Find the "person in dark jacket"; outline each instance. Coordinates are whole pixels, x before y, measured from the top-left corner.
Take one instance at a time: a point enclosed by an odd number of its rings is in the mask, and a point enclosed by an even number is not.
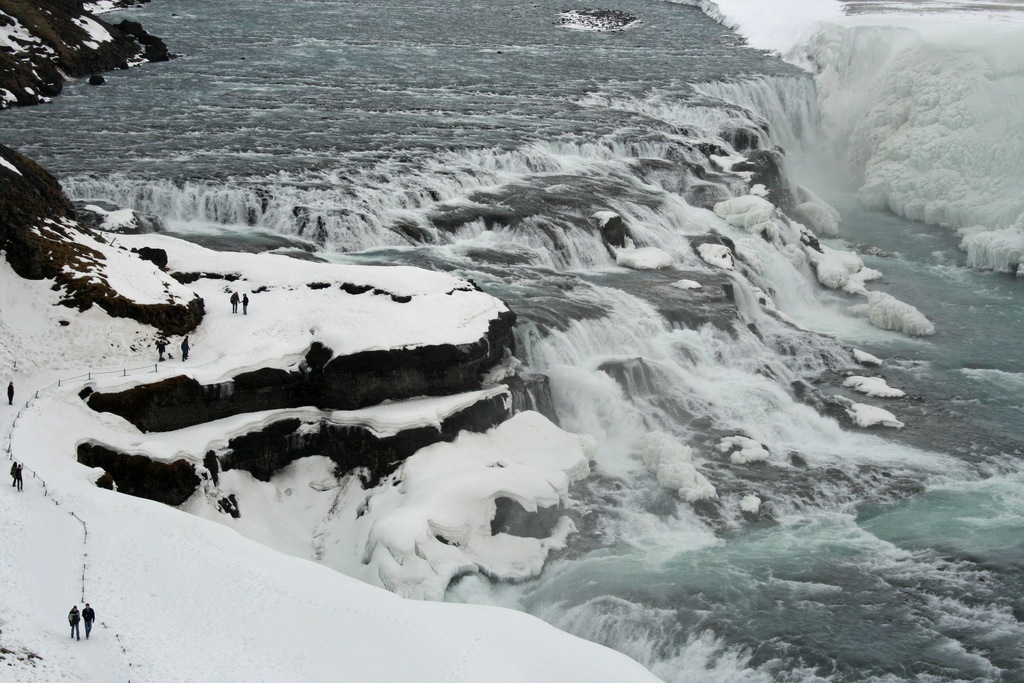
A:
[[[15,483],[18,491],[23,491],[23,465],[19,463],[16,467],[15,478]]]
[[[18,480],[18,473],[19,473],[17,461],[13,462],[11,467],[10,474],[12,477],[12,487],[16,487]]]
[[[159,355],[159,361],[165,361],[164,355],[167,345],[167,341],[161,338],[157,340],[155,345],[158,351]]]
[[[190,348],[188,336],[186,335],[182,342],[181,341],[182,360],[185,361],[188,359],[189,350]]]
[[[87,602],[81,613],[81,615],[85,625],[86,638],[89,638],[93,623],[95,619],[95,612]]]
[[[237,313],[238,304],[239,302],[239,298],[237,292],[233,292],[230,298],[230,302],[232,306],[232,313]]]
[[[7,394],[9,401],[9,405],[13,405],[14,389],[13,381],[11,381],[7,388]]]
[[[80,614],[76,604],[72,608],[68,615],[69,623],[71,627],[71,637],[80,640],[80,629],[79,631]]]
[[[243,294],[242,303],[243,311],[243,315],[247,315],[247,309],[249,302],[249,300],[247,294]]]

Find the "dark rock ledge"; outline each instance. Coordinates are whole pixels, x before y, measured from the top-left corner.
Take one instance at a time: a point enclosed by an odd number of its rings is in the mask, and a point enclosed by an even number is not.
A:
[[[203,385],[188,376],[178,376],[114,393],[91,393],[86,401],[95,410],[120,415],[144,432],[169,431],[244,413],[312,406],[326,410],[353,410],[381,403],[386,400],[400,400],[414,397],[451,395],[479,389],[481,373],[501,361],[505,348],[512,348],[515,315],[507,310],[491,321],[486,335],[473,344],[455,345],[450,344],[368,351],[345,356],[335,356],[332,350],[317,342],[312,345],[301,363],[295,369],[265,368],[240,374],[223,383]]]
[[[232,438],[222,453],[208,452],[203,459],[180,459],[170,463],[157,462],[143,455],[123,453],[100,443],[86,442],[78,446],[78,461],[86,466],[102,468],[105,472],[96,483],[102,487],[171,505],[183,504],[207,478],[216,486],[220,472],[235,469],[245,470],[259,480],[268,481],[274,473],[297,459],[314,455],[326,456],[336,463],[338,476],[361,469],[368,483],[373,483],[391,472],[404,460],[422,448],[442,441],[451,442],[463,430],[481,432],[496,426],[511,417],[511,399],[506,391],[484,398],[447,416],[438,427],[415,427],[382,437],[366,425],[337,423],[328,415],[317,421],[286,416],[259,430]]]

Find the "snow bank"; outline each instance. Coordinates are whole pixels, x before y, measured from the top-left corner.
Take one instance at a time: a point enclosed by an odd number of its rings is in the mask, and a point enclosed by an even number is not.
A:
[[[113,38],[97,21],[85,16],[74,17],[70,20],[84,30],[89,36],[89,40],[83,41],[82,45],[94,50],[98,48],[100,43],[107,42],[111,42]]]
[[[273,358],[286,367],[316,339],[341,356],[363,351],[445,344],[473,344],[486,336],[489,324],[508,309],[501,301],[480,291],[467,281],[449,274],[402,266],[362,266],[309,262],[269,253],[256,254],[216,252],[162,234],[118,235],[117,242],[129,247],[149,246],[166,250],[169,269],[181,273],[215,273],[213,278],[203,277],[187,285],[205,299],[207,315],[201,328],[191,336],[192,356],[202,368],[193,375],[207,383],[223,378],[225,364],[238,368],[259,367]],[[230,314],[230,292],[249,295],[248,315]]]
[[[2,168],[12,172],[18,175],[22,175],[22,173],[12,164],[2,157],[0,157],[0,168]]]
[[[365,546],[365,560],[381,585],[405,597],[440,599],[454,576],[473,570],[503,580],[522,580],[539,574],[549,550],[564,547],[567,535],[576,529],[569,517],[560,517],[548,537],[532,538],[504,533],[492,534],[491,525],[499,498],[511,499],[529,512],[569,504],[568,485],[589,475],[589,458],[595,446],[589,439],[561,431],[538,413],[524,412],[485,434],[462,433],[453,443],[426,447],[405,461],[390,481],[371,491],[367,499],[367,512],[360,526],[369,526]]]
[[[670,435],[664,432],[651,432],[644,437],[642,444],[643,461],[649,472],[655,476],[659,485],[663,487],[676,490],[681,498],[689,502],[717,498],[716,490],[705,477],[697,471],[692,462],[692,452],[690,447],[680,444]]]
[[[693,280],[685,279],[681,279],[670,284],[677,289],[685,290],[702,289],[702,284]]]
[[[905,396],[905,392],[901,390],[889,386],[884,378],[876,377],[850,376],[844,380],[843,386],[865,394],[871,397],[890,398],[899,398]]]
[[[208,484],[182,507],[187,511],[228,526],[253,539],[287,553],[316,560],[345,573],[409,598],[441,600],[453,577],[469,573],[481,573],[499,580],[519,581],[539,574],[550,550],[562,548],[575,526],[559,510],[570,504],[568,485],[589,475],[589,460],[594,448],[592,439],[563,432],[538,413],[523,412],[485,434],[463,433],[453,443],[439,443],[416,452],[376,487],[363,491],[357,475],[337,480],[332,462],[322,457],[303,458],[275,474],[268,483],[255,480],[246,472],[226,471],[216,487]],[[532,532],[544,526],[546,534],[536,537],[492,529],[499,505],[508,506],[511,500],[529,518],[545,517],[549,523],[529,526]],[[241,514],[237,519],[220,513],[218,501],[233,495]]]

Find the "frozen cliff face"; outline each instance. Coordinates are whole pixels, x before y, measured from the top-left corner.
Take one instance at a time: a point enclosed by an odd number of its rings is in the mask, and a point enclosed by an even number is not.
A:
[[[961,249],[967,252],[968,265],[977,269],[1016,273],[1018,277],[1024,277],[1024,238],[1024,216],[1013,226],[1004,230],[988,230],[981,226],[963,229],[959,231],[962,236]]]
[[[867,208],[891,211],[912,220],[971,231],[962,244],[971,267],[1014,272],[1021,262],[1020,225],[1024,211],[1024,112],[1018,104],[1024,96],[1024,28],[1007,23],[980,28],[966,24],[953,29],[924,26],[914,30],[875,26],[848,27],[828,26],[790,54],[810,62],[817,75],[825,130],[830,131],[837,152],[861,184],[858,196]]]

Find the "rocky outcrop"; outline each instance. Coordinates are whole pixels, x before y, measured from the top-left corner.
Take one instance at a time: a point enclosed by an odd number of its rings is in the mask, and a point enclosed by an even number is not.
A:
[[[795,205],[793,192],[786,175],[784,168],[784,152],[779,148],[771,149],[756,149],[749,153],[746,161],[739,162],[733,166],[733,171],[752,172],[751,183],[764,185],[768,192],[768,199],[774,204],[785,212],[789,212]]]
[[[119,492],[156,501],[170,505],[180,505],[191,496],[201,481],[192,463],[182,459],[169,463],[156,462],[144,456],[121,453],[97,444],[84,443],[78,447],[78,462],[90,467],[102,468],[106,473],[96,483],[105,488],[116,488]]]
[[[369,483],[373,483],[394,470],[399,464],[418,450],[439,442],[451,442],[462,431],[482,432],[495,427],[511,417],[511,403],[508,394],[500,393],[479,400],[447,416],[438,425],[414,427],[388,435],[379,435],[366,425],[337,423],[328,416],[316,421],[285,417],[259,430],[232,438],[222,453],[211,452],[204,455],[200,466],[198,453],[194,463],[183,459],[168,464],[151,460],[145,456],[123,453],[95,443],[84,443],[78,447],[78,461],[88,466],[101,468],[106,472],[96,483],[106,488],[116,488],[120,492],[178,506],[187,500],[201,483],[197,470],[217,485],[220,472],[235,469],[245,470],[258,479],[268,481],[277,471],[300,458],[316,455],[327,456],[336,463],[338,475],[362,469]],[[225,504],[225,511],[237,510],[237,505]]]
[[[15,47],[0,51],[0,110],[9,106],[37,104],[61,92],[65,77],[78,78],[147,61],[165,61],[171,57],[162,41],[146,32],[137,22],[123,21],[117,26],[110,25],[85,10],[81,0],[48,0],[37,2],[22,0],[0,0],[0,30],[10,34]]]
[[[204,385],[189,377],[180,376],[114,393],[93,393],[87,401],[94,410],[119,414],[143,431],[168,431],[248,412],[314,406],[323,409],[353,410],[383,402],[421,396],[437,396],[461,393],[479,388],[481,373],[501,360],[504,350],[513,346],[512,328],[516,317],[508,310],[491,321],[487,334],[475,343],[460,345],[445,344],[364,352],[336,357],[332,350],[318,343],[312,345],[301,364],[295,369],[265,368],[240,374],[223,383]]]
[[[558,416],[551,391],[549,377],[544,374],[516,372],[518,373],[501,381],[511,390],[513,414],[525,411],[534,411],[543,415],[555,424],[559,423]]]
[[[110,202],[103,200],[94,199],[90,200],[78,200],[73,202],[76,216],[80,224],[86,227],[107,232],[122,234],[141,234],[166,232],[166,225],[162,219],[152,214],[146,214],[130,209],[124,209]]]
[[[511,417],[511,409],[506,395],[498,395],[477,402],[443,420],[439,427],[417,427],[404,430],[392,435],[379,435],[365,425],[335,423],[327,419],[311,424],[296,418],[287,418],[269,425],[262,430],[231,439],[226,452],[217,457],[220,470],[243,469],[258,479],[266,481],[278,470],[299,458],[314,455],[327,456],[338,465],[338,473],[346,473],[364,467],[373,482],[391,472],[403,461],[417,451],[438,442],[450,442],[462,431],[482,432],[494,427]]]
[[[76,222],[74,208],[64,195],[56,179],[36,163],[16,152],[0,145],[0,249],[15,272],[23,278],[35,280],[50,279],[54,281],[54,288],[62,292],[61,304],[84,311],[96,305],[112,316],[130,318],[157,328],[165,334],[183,334],[197,327],[204,314],[204,301],[198,297],[179,303],[139,303],[114,290],[103,277],[107,256],[89,243],[100,247],[104,240]]]

